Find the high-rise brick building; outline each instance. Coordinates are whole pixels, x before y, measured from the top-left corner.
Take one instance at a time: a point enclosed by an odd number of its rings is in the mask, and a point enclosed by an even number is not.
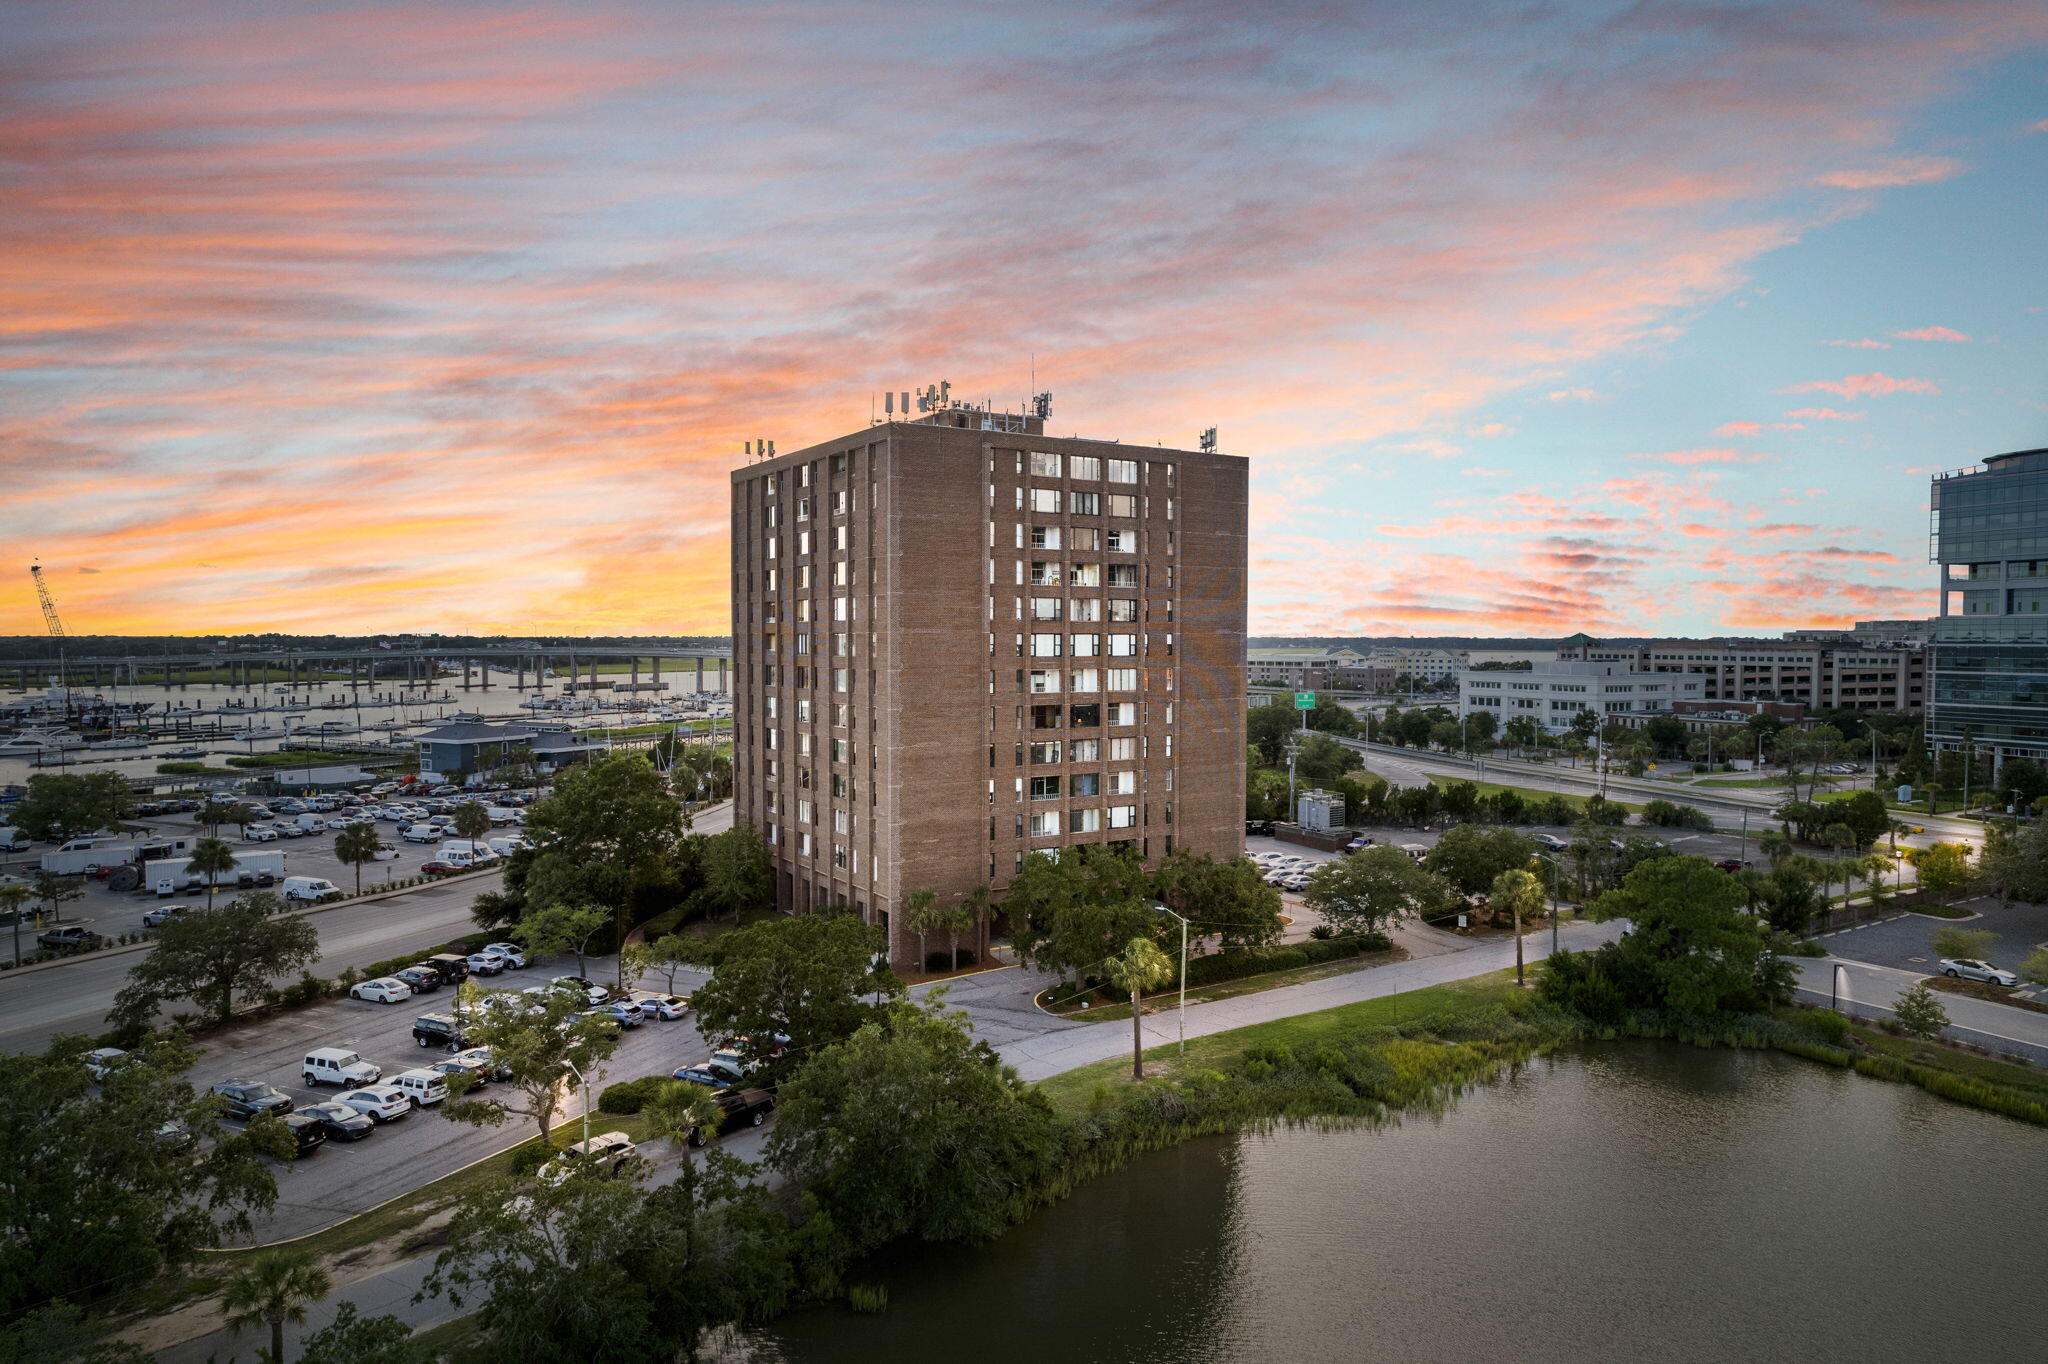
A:
[[[1241,457],[1045,435],[1042,418],[947,406],[925,418],[885,423],[733,471],[732,529],[736,816],[762,830],[776,868],[777,903],[796,912],[841,903],[890,928],[892,960],[910,965],[916,946],[897,913],[908,893],[927,888],[952,901],[985,884],[999,896],[1029,852],[1124,842],[1153,865],[1177,847],[1224,857],[1241,851],[1244,796],[1247,462]]]

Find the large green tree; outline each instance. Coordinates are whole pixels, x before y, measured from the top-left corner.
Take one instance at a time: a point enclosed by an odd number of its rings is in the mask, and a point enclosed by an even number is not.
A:
[[[117,1029],[133,1031],[148,1027],[164,1003],[184,999],[194,1000],[211,1020],[226,1021],[238,999],[268,987],[275,979],[307,967],[318,956],[318,932],[307,918],[282,914],[279,898],[266,891],[241,894],[221,905],[171,917],[160,927],[153,947],[129,973],[128,982],[115,995],[108,1022]]]
[[[1587,957],[1628,1007],[1661,1009],[1694,1019],[1758,1011],[1790,998],[1793,980],[1790,968],[1777,957],[1766,925],[1743,911],[1747,896],[1742,886],[1701,857],[1675,856],[1646,861],[1627,874],[1620,887],[1595,897],[1588,909],[1595,920],[1628,919],[1629,933],[1591,954],[1554,954],[1552,959]],[[1559,980],[1568,979],[1576,963],[1561,963]]]
[[[235,1333],[251,1327],[267,1327],[271,1341],[268,1357],[272,1364],[284,1364],[284,1329],[287,1324],[303,1324],[308,1306],[324,1298],[333,1288],[331,1274],[316,1264],[310,1251],[294,1247],[280,1247],[259,1251],[226,1285],[221,1297],[221,1310]]]
[[[1257,867],[1241,857],[1218,862],[1205,854],[1179,849],[1165,859],[1154,876],[1160,900],[1190,921],[1195,937],[1216,936],[1224,949],[1260,947],[1279,941],[1283,928],[1281,913],[1282,900],[1278,889],[1264,882]]]
[[[1175,964],[1150,937],[1133,937],[1123,951],[1109,958],[1103,965],[1102,974],[1110,987],[1129,996],[1132,1019],[1133,1079],[1143,1081],[1142,994],[1173,980]]]
[[[1462,823],[1446,831],[1423,859],[1423,866],[1440,877],[1470,902],[1485,896],[1501,873],[1526,867],[1538,847],[1532,838],[1509,828]]]
[[[133,816],[135,801],[128,779],[113,771],[87,775],[39,774],[29,777],[26,795],[11,811],[11,822],[31,839],[59,842],[107,829]]]
[[[2036,903],[2048,902],[2048,820],[2035,820],[2010,831],[1998,830],[1987,842],[1981,864],[1981,873],[1988,887],[2004,899]]]
[[[508,1079],[473,1098],[463,1076],[451,1083],[451,1097],[440,1106],[443,1117],[475,1126],[499,1126],[515,1116],[533,1120],[543,1141],[549,1140],[567,1087],[574,1083],[574,1070],[594,1079],[597,1068],[620,1044],[619,1026],[606,1019],[585,1016],[587,1005],[580,991],[560,987],[536,999],[516,991],[484,991],[465,984],[466,1030],[474,1045],[489,1047],[494,1061],[510,1072]]]
[[[141,1285],[157,1271],[182,1264],[201,1248],[250,1230],[250,1214],[273,1207],[277,1193],[268,1155],[289,1154],[290,1140],[280,1123],[257,1123],[237,1132],[219,1126],[217,1100],[195,1092],[185,1077],[195,1052],[177,1035],[163,1035],[136,1049],[96,1084],[84,1066],[89,1039],[61,1035],[43,1054],[0,1054],[0,1279],[0,1312],[12,1313],[55,1297],[86,1302]],[[188,1154],[177,1154],[189,1137],[198,1143]]]
[[[1153,888],[1139,860],[1103,848],[1073,849],[1057,859],[1036,853],[1026,856],[1024,868],[1007,887],[1002,908],[1010,919],[1012,941],[1020,953],[1040,969],[1074,980],[1091,975],[1132,936],[1163,931],[1164,918],[1151,907]]]
[[[751,824],[735,823],[730,829],[701,840],[701,858],[704,896],[714,905],[732,914],[736,921],[743,911],[763,906],[773,893],[773,866],[759,832]]]
[[[1029,1209],[1037,1184],[1056,1167],[1063,1148],[1063,1125],[1036,1090],[1021,1083],[986,1044],[970,1038],[959,1015],[897,1003],[836,1045],[822,1049],[793,1073],[781,1090],[781,1107],[768,1143],[768,1163],[814,1200],[819,1210],[859,1254],[905,1236],[940,1242],[988,1240]]]
[[[888,946],[882,929],[847,913],[823,913],[792,917],[774,917],[734,929],[720,938],[714,975],[691,996],[701,1033],[714,1042],[743,1038],[748,1060],[768,1079],[784,1073],[803,1056],[848,1037],[885,1007],[880,1001],[901,993],[902,984],[880,959]],[[778,1035],[789,1039],[787,1056],[771,1056]]]
[[[533,850],[522,888],[531,905],[577,904],[605,906],[614,912],[616,935],[620,940],[641,911],[676,903],[695,885],[695,868],[686,864],[681,808],[654,767],[639,753],[619,751],[571,769],[559,779],[552,794],[529,808],[524,828]]]
[[[548,955],[574,955],[579,977],[585,974],[587,957],[598,938],[612,926],[613,916],[603,908],[570,904],[556,904],[544,909],[529,912],[509,930],[509,936],[536,957]]]
[[[1415,862],[1406,853],[1391,847],[1373,845],[1351,856],[1322,864],[1311,876],[1302,896],[1306,905],[1337,927],[1349,931],[1384,930],[1406,917],[1431,918],[1445,911],[1454,900],[1454,891],[1442,877]]]

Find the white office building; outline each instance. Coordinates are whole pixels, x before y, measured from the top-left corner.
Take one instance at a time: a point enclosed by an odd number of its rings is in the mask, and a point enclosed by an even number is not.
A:
[[[1673,701],[1698,701],[1704,697],[1705,678],[1692,674],[1639,672],[1614,662],[1536,661],[1528,671],[1465,670],[1459,674],[1459,718],[1483,712],[1495,715],[1501,729],[1517,717],[1534,718],[1547,734],[1566,733],[1581,710],[1591,710],[1605,723],[1640,725],[1656,714],[1670,713]]]

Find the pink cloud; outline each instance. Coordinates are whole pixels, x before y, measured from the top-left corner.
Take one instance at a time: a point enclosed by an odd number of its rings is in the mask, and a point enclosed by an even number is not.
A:
[[[1887,349],[1891,348],[1888,342],[1866,338],[1854,340],[1829,340],[1822,342],[1826,346],[1857,349]]]
[[[1864,414],[1856,412],[1843,412],[1829,407],[1796,409],[1782,414],[1787,420],[1798,419],[1821,421],[1857,421],[1863,419]]]
[[[1576,387],[1549,392],[1545,396],[1546,401],[1555,402],[1596,402],[1601,396],[1596,390],[1584,387]]]
[[[1846,398],[1904,393],[1939,394],[1939,388],[1930,381],[1917,378],[1897,378],[1876,372],[1847,376],[1839,381],[1821,380],[1794,385],[1778,391],[1783,393],[1828,392]]]
[[[1963,343],[1973,340],[1969,335],[1943,326],[1928,326],[1915,329],[1894,331],[1888,334],[1897,339],[1906,340]]]
[[[1733,421],[1721,425],[1710,433],[1719,436],[1754,436],[1766,431],[1787,431],[1804,429],[1803,424],[1798,422],[1784,422],[1762,423],[1750,421]]]
[[[1747,453],[1724,447],[1713,447],[1657,453],[1639,453],[1628,456],[1634,460],[1682,466],[1723,463],[1754,463],[1766,457],[1759,453]]]
[[[1861,168],[1836,171],[1817,177],[1816,183],[1845,190],[1865,190],[1906,186],[1936,182],[1950,178],[1963,169],[1962,163],[1952,158],[1933,156],[1903,156]]]

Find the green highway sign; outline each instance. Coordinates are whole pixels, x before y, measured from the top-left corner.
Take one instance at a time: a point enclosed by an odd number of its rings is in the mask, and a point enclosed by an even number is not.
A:
[[[1316,705],[1316,694],[1312,692],[1296,692],[1295,697],[1295,707],[1299,710],[1313,710]]]

